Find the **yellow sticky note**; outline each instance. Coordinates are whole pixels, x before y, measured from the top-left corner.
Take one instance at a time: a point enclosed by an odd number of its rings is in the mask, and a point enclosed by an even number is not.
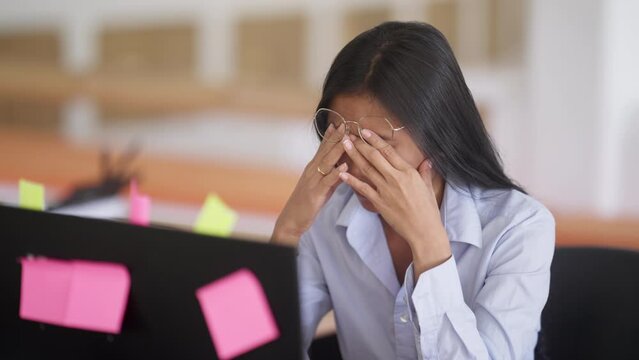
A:
[[[217,195],[209,194],[201,210],[195,225],[194,230],[195,232],[208,235],[221,236],[225,237],[230,235],[237,221],[238,217],[237,213],[228,207]]]
[[[43,211],[45,208],[45,193],[44,186],[41,184],[21,179],[20,178],[19,185],[19,201],[20,207],[30,209]]]

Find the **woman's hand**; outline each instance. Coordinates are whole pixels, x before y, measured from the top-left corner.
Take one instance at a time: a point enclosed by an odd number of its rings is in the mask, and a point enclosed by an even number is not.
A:
[[[320,210],[340,183],[339,173],[349,169],[346,163],[335,167],[344,152],[341,141],[345,133],[344,123],[336,130],[331,123],[328,128],[316,154],[306,167],[293,192],[276,222],[271,241],[275,243],[279,243],[296,246],[301,235],[310,227]]]
[[[451,255],[450,245],[440,217],[439,207],[432,182],[432,166],[428,160],[424,160],[417,169],[408,164],[392,147],[371,130],[363,129],[362,134],[370,145],[355,136],[344,139],[343,144],[345,151],[362,173],[372,183],[369,184],[344,171],[340,173],[340,178],[372,203],[383,218],[411,247],[415,271],[417,275],[446,261]]]

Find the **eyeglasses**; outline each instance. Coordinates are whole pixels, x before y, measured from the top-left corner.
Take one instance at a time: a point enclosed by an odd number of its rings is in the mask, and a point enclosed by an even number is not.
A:
[[[379,116],[364,116],[355,121],[347,121],[342,115],[335,111],[327,108],[319,108],[314,116],[314,124],[317,134],[324,140],[324,134],[330,123],[336,129],[343,124],[345,125],[345,134],[350,135],[352,127],[356,127],[358,136],[365,142],[368,143],[361,133],[362,129],[367,129],[375,131],[381,138],[388,140],[392,140],[394,136],[395,132],[402,130],[405,126],[395,128],[387,117]],[[330,142],[335,143],[341,141],[341,140]]]

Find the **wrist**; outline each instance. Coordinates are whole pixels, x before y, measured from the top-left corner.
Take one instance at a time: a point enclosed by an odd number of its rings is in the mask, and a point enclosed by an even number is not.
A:
[[[270,241],[273,243],[293,246],[297,246],[300,238],[304,231],[294,226],[283,224],[276,222]]]
[[[416,278],[422,273],[440,265],[445,262],[452,256],[452,252],[450,246],[447,235],[444,231],[443,234],[435,234],[431,235],[427,234],[422,234],[422,238],[417,240],[413,240],[410,245],[413,256],[413,264]]]

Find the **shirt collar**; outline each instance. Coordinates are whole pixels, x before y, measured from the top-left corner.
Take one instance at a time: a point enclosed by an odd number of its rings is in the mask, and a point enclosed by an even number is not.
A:
[[[338,217],[336,224],[339,226],[346,227],[346,240],[366,265],[384,286],[388,289],[389,293],[395,296],[400,289],[400,285],[396,276],[391,256],[387,245],[385,236],[381,222],[378,214],[370,212],[363,208],[359,200],[353,192]]]
[[[350,197],[346,204],[342,209],[336,221],[336,225],[344,227],[348,227],[355,213],[361,205],[354,191],[349,190]]]
[[[482,246],[482,231],[481,223],[473,192],[468,185],[460,185],[447,182],[445,184],[442,204],[440,209],[441,219],[451,242],[463,242],[481,248]],[[354,192],[350,190],[351,196],[337,218],[336,225],[348,228],[353,220],[356,212],[362,207]]]
[[[450,242],[463,242],[481,248],[482,246],[482,226],[477,207],[475,203],[476,199],[472,190],[468,185],[459,185],[447,182],[446,181],[442,203],[440,210],[442,222],[447,232],[448,236]]]

